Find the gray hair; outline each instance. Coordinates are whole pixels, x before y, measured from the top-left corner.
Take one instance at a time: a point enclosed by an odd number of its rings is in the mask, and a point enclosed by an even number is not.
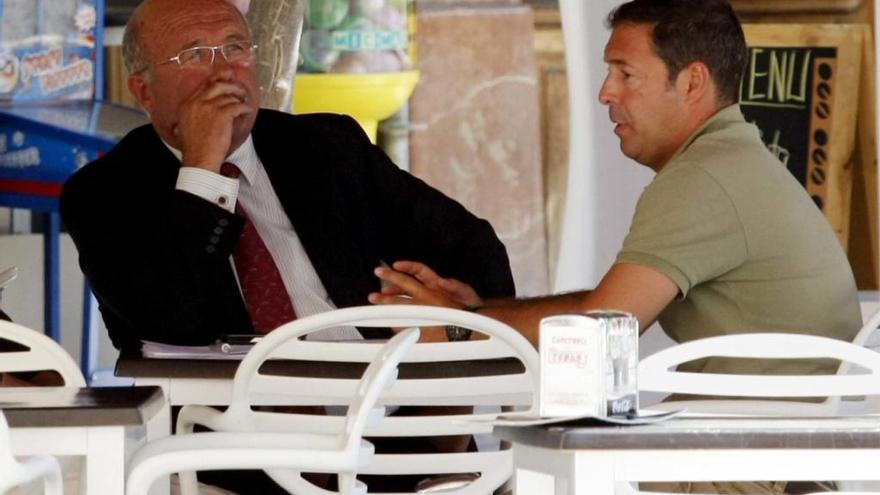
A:
[[[122,49],[124,64],[129,74],[134,74],[144,71],[149,68],[149,62],[140,38],[140,26],[139,17],[140,6],[133,13],[126,26],[124,33],[122,44]]]

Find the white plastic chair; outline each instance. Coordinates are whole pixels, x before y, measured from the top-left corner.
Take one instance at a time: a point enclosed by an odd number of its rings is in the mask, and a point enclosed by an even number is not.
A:
[[[373,454],[373,446],[361,438],[370,415],[377,418],[385,410],[373,411],[380,393],[396,379],[398,362],[419,338],[419,329],[407,329],[390,340],[382,348],[364,373],[351,397],[351,403],[343,428],[330,434],[321,433],[285,432],[280,428],[267,427],[257,432],[247,428],[232,432],[216,432],[179,434],[149,443],[134,455],[127,481],[127,494],[132,495],[146,494],[157,477],[184,470],[252,469],[283,468],[299,471],[330,473],[337,473],[339,477],[339,494],[365,493],[366,487],[354,478],[358,470]]]
[[[11,445],[8,425],[4,416],[0,410],[0,494],[5,493],[14,487],[31,483],[43,478],[44,482],[44,493],[51,495],[61,495],[63,491],[63,484],[61,470],[58,462],[53,456],[31,456],[18,460],[11,454]]]
[[[865,347],[875,352],[880,351],[880,332],[877,331],[880,326],[880,311],[876,311],[870,316],[866,318],[862,327],[857,333],[852,342],[855,345]],[[838,401],[838,409],[841,414],[874,413],[880,413],[880,395],[870,396],[864,397],[851,397]],[[849,374],[853,372],[853,368],[850,362],[842,362],[837,373],[842,374]]]
[[[0,352],[0,373],[5,372],[54,371],[62,378],[65,387],[86,387],[86,382],[78,365],[62,347],[41,332],[13,323],[0,319],[0,339],[20,345],[23,349],[9,352]],[[64,470],[74,469],[76,465],[72,459],[61,457]],[[4,431],[6,448],[0,445],[0,449],[9,449],[9,437],[5,420],[2,426]],[[51,461],[56,467],[60,464],[52,456],[35,462],[46,464]],[[5,477],[0,475],[0,487],[4,486]],[[61,493],[60,485],[55,491],[45,493]],[[47,478],[47,490],[50,483],[55,483]],[[83,483],[85,478],[81,475],[79,483]],[[4,489],[0,489],[0,493],[4,493]],[[80,484],[81,489],[86,485]]]
[[[874,335],[880,326],[880,311],[877,311],[865,321],[862,327],[853,339],[854,344],[862,346],[871,347],[880,346],[880,342],[878,342],[877,336]]]
[[[231,404],[225,412],[202,406],[185,406],[178,417],[177,432],[190,433],[194,424],[201,424],[215,431],[304,431],[331,433],[341,428],[343,417],[272,413],[252,411],[251,404],[331,405],[346,404],[354,389],[354,380],[269,375],[259,371],[267,359],[348,362],[370,362],[380,344],[361,342],[322,342],[299,340],[301,336],[321,329],[344,325],[363,327],[403,327],[453,325],[470,328],[489,337],[485,340],[417,344],[404,358],[405,363],[449,362],[448,367],[459,367],[461,362],[480,359],[516,358],[524,368],[512,374],[495,376],[464,376],[456,378],[399,378],[379,399],[385,405],[515,406],[532,411],[538,380],[538,355],[530,343],[513,329],[495,320],[472,313],[444,308],[413,306],[367,306],[336,310],[291,322],[268,334],[245,358],[235,374]],[[454,494],[489,494],[508,480],[513,473],[512,456],[505,446],[505,450],[435,454],[376,454],[359,472],[363,474],[423,475],[479,472],[480,477]],[[482,434],[491,432],[491,425],[467,420],[492,418],[496,413],[485,414],[385,417],[375,426],[368,426],[366,436],[408,437]],[[309,493],[307,485],[298,475],[278,470],[267,470],[274,480],[295,494]],[[190,473],[181,473],[182,494],[195,493],[195,477]]]
[[[870,316],[866,318],[862,327],[853,339],[853,344],[865,347],[875,352],[880,351],[880,333],[878,329],[880,325],[880,311],[874,311]],[[871,395],[861,398],[850,397],[840,401],[838,410],[843,414],[870,413],[880,413],[880,395]],[[843,481],[838,484],[843,488],[864,494],[872,493],[880,494],[880,481]],[[847,374],[852,372],[851,365],[843,362],[838,373]],[[838,492],[842,494],[849,492]]]
[[[40,332],[5,320],[0,320],[0,339],[7,340],[21,345],[27,349],[19,351],[7,352],[0,352],[0,372],[20,372],[50,370],[57,372],[62,378],[65,386],[74,387],[85,387],[86,383],[82,373],[77,364],[63,348],[54,341]]]
[[[669,410],[685,408],[691,413],[778,415],[799,416],[829,415],[838,413],[841,396],[880,395],[880,354],[854,344],[830,338],[809,335],[774,333],[754,333],[711,337],[680,344],[660,351],[642,360],[639,365],[639,390],[647,391],[715,396],[760,398],[753,400],[694,400],[665,402],[651,406],[652,410]],[[851,371],[828,375],[753,375],[678,372],[674,369],[677,365],[706,357],[727,357],[761,359],[791,358],[802,359],[830,358],[842,361],[841,368]],[[799,398],[825,397],[829,399],[817,403],[771,400],[778,397]],[[851,365],[862,367],[866,372],[856,373]]]
[[[756,333],[711,337],[676,345],[662,350],[643,359],[639,365],[639,391],[691,394],[707,396],[744,397],[759,398],[746,400],[687,400],[663,402],[649,407],[658,410],[687,409],[688,414],[712,414],[802,416],[837,415],[840,411],[840,398],[846,396],[863,396],[880,395],[880,354],[855,344],[829,338],[809,335],[774,333]],[[829,375],[751,375],[678,372],[674,369],[680,364],[707,357],[725,357],[763,359],[791,358],[804,359],[830,358],[842,361],[838,373]],[[824,401],[815,403],[773,400],[780,397],[793,398],[825,397]],[[617,493],[634,493],[624,484],[617,489]],[[838,482],[844,488],[860,482]]]

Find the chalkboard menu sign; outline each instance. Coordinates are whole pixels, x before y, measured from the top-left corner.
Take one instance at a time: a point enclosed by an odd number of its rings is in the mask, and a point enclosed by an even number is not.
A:
[[[749,49],[749,64],[740,89],[740,103],[746,119],[760,127],[763,140],[769,149],[805,187],[818,207],[823,211],[845,247],[848,235],[850,196],[852,184],[851,168],[847,165],[854,146],[861,50],[861,27],[849,25],[762,25],[744,25]]]

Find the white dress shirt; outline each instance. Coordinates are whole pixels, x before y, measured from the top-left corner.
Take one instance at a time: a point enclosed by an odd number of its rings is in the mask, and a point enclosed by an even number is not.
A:
[[[227,157],[226,162],[234,164],[242,171],[240,177],[235,179],[195,167],[181,166],[176,189],[192,193],[233,213],[239,201],[269,251],[280,273],[285,287],[298,317],[303,317],[331,310],[335,308],[279,200],[249,136],[243,144]],[[354,327],[340,327],[324,330],[310,335],[310,340],[351,340],[362,339],[360,334]],[[180,161],[182,153],[165,143]]]

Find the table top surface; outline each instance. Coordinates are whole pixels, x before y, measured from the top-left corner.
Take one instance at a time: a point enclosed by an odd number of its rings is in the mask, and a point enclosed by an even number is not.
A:
[[[99,388],[53,387],[0,388],[0,408],[11,427],[54,427],[130,425],[143,425],[164,407],[166,402],[160,387],[153,386],[137,386],[133,387],[105,387]]]
[[[155,359],[136,357],[122,357],[117,361],[115,375],[121,377],[187,379],[232,379],[241,361],[219,360],[171,359]],[[450,361],[418,363],[401,363],[399,370],[399,379],[417,379],[469,377],[522,374],[525,370],[523,365],[517,358],[499,358],[462,361]],[[367,363],[313,361],[269,360],[261,368],[262,373],[273,375],[330,378],[360,378],[366,368]]]
[[[855,416],[849,417],[797,418],[761,417],[681,417],[646,425],[621,426],[611,425],[565,426],[495,426],[494,434],[504,440],[542,448],[565,450],[615,449],[620,450],[649,449],[717,449],[756,448],[779,449],[814,448],[880,448],[880,416]]]

